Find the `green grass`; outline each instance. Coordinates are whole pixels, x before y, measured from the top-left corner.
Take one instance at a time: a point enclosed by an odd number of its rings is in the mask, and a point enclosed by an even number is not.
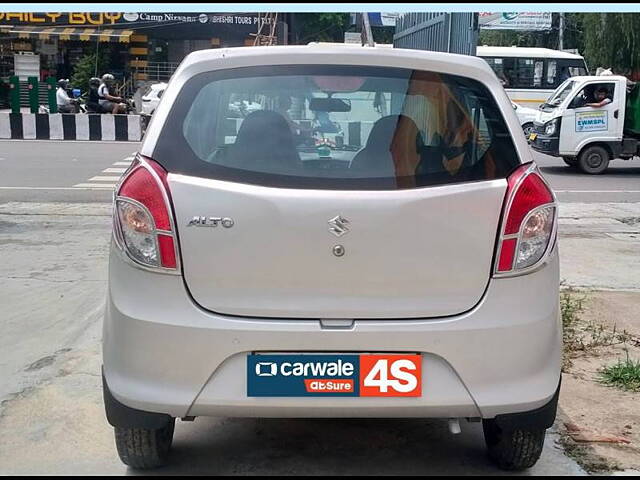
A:
[[[625,391],[634,392],[640,392],[640,361],[630,360],[627,353],[627,357],[624,361],[620,360],[615,364],[601,369],[600,374],[600,381],[607,385],[613,386]]]

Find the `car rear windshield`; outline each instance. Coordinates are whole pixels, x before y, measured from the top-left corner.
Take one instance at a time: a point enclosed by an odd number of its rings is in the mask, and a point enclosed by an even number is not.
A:
[[[327,189],[375,189],[390,190],[504,178],[520,161],[501,113],[488,89],[473,79],[428,71],[379,67],[316,65],[288,66],[249,67],[208,72],[195,76],[185,83],[172,107],[154,150],[154,158],[172,172],[214,179],[275,187]]]

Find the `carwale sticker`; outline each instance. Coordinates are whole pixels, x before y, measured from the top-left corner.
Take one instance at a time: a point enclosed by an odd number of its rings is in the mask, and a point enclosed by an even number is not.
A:
[[[608,130],[608,111],[602,110],[603,111],[584,112],[576,113],[575,118],[575,132],[604,131]]]
[[[252,397],[344,396],[351,397],[417,397],[422,395],[422,357],[418,354],[331,355],[299,354],[267,355],[253,354],[247,356],[247,396]]]

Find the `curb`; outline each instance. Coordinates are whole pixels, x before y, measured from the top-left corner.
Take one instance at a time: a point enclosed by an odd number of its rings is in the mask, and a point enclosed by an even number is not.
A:
[[[83,114],[44,114],[22,113],[0,113],[0,139],[84,140],[129,141],[137,142],[142,140],[144,120],[142,115]]]

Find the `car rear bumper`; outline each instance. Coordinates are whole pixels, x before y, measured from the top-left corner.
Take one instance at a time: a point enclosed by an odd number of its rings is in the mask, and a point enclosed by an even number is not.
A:
[[[108,299],[104,324],[103,349],[104,375],[113,398],[130,408],[174,416],[307,417],[474,417],[493,418],[499,415],[535,410],[549,403],[558,387],[561,361],[561,332],[558,307],[558,263],[557,246],[545,267],[525,276],[492,280],[481,302],[469,312],[447,318],[416,320],[357,320],[351,329],[323,329],[318,320],[282,320],[223,316],[200,309],[191,299],[180,276],[157,274],[141,270],[124,261],[112,245]],[[246,397],[246,355],[251,352],[421,352],[423,356],[423,394],[416,398],[349,397]]]

